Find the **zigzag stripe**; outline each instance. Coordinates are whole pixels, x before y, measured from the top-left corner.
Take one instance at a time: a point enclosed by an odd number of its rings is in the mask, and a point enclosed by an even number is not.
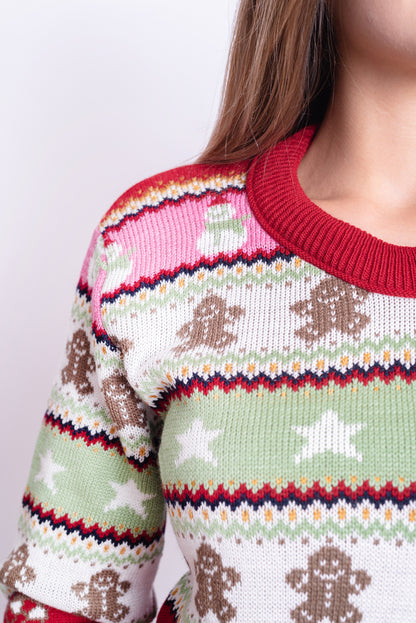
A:
[[[135,468],[137,472],[141,472],[147,469],[151,466],[157,466],[157,457],[153,451],[142,461],[126,456],[124,452],[119,438],[110,439],[107,434],[103,431],[98,432],[94,434],[87,427],[75,428],[72,422],[63,422],[62,416],[47,411],[44,416],[44,422],[52,428],[57,428],[61,434],[66,434],[70,436],[72,440],[82,440],[87,446],[99,444],[106,450],[112,449],[116,450],[119,455],[127,459],[128,463]]]
[[[90,322],[90,312],[83,313],[81,310],[91,303],[92,293],[92,288],[80,278],[76,287],[76,295],[80,298],[84,297],[84,305],[82,305],[78,302],[72,306],[72,314],[77,317],[78,320],[86,320],[87,327]],[[106,343],[114,351],[114,347],[111,343],[103,330],[98,327],[95,321],[92,323],[91,330],[92,334],[98,342]]]
[[[168,288],[164,285],[152,291],[137,291],[138,296],[128,299],[124,296],[120,301],[121,305],[109,307],[104,307],[107,317],[110,321],[114,318],[124,319],[133,312],[142,314],[149,309],[158,307],[160,312],[166,307],[182,303],[191,295],[202,296],[209,294],[210,290],[227,287],[227,289],[247,287],[270,287],[274,284],[280,284],[288,279],[299,280],[303,278],[308,271],[304,270],[296,272],[287,270],[283,273],[268,271],[264,271],[260,277],[252,271],[248,271],[242,276],[231,273],[224,275],[218,275],[219,270],[214,273],[203,275],[202,282],[196,279],[188,280],[187,284],[172,285]]]
[[[116,346],[112,343],[106,331],[98,327],[95,322],[94,322],[92,326],[92,332],[97,342],[106,346],[111,350],[113,351],[117,351],[118,350]]]
[[[156,620],[156,623],[174,623],[179,620],[183,623],[190,623],[191,620],[188,615],[185,607],[184,611],[184,604],[190,600],[192,592],[192,586],[189,578],[189,574],[184,574],[171,590],[168,595],[160,611]],[[190,618],[194,618],[192,614]]]
[[[85,296],[87,304],[91,301],[92,288],[88,285],[88,283],[83,281],[81,277],[76,286],[76,295],[77,293],[79,297]]]
[[[328,386],[331,381],[342,388],[356,380],[366,386],[377,378],[386,383],[393,382],[398,376],[409,384],[416,379],[416,364],[408,366],[397,361],[387,368],[377,363],[365,370],[356,364],[344,372],[331,367],[329,372],[315,373],[308,370],[296,377],[287,373],[272,377],[263,373],[250,378],[243,374],[227,377],[219,373],[209,376],[206,380],[195,372],[186,383],[176,378],[174,388],[163,391],[155,402],[155,409],[157,413],[164,412],[171,401],[185,397],[189,398],[196,389],[206,395],[215,388],[219,388],[226,394],[231,390],[241,387],[248,393],[255,391],[262,387],[266,388],[271,392],[275,391],[284,386],[294,391],[310,386],[318,390]]]
[[[240,182],[235,182],[232,178],[228,182],[224,180],[226,185],[221,188],[206,188],[206,190],[193,191],[187,190],[177,197],[162,196],[159,202],[155,204],[150,203],[146,203],[146,198],[134,212],[125,214],[113,223],[106,225],[103,224],[110,219],[110,213],[119,213],[134,201],[140,203],[140,197],[134,195],[128,200],[119,199],[104,217],[101,222],[103,226],[101,232],[105,237],[108,232],[120,230],[126,221],[135,221],[147,214],[156,212],[167,207],[177,206],[191,199],[201,201],[209,197],[221,198],[225,201],[228,199],[227,194],[231,191],[237,194],[241,194],[245,193],[245,185]],[[216,178],[207,178],[211,180]],[[120,206],[120,203],[125,205]]]
[[[170,487],[164,486],[164,496],[169,503],[179,505],[183,510],[186,505],[191,505],[197,510],[201,505],[208,506],[214,511],[220,504],[230,506],[233,511],[243,504],[247,505],[256,510],[267,502],[279,510],[293,504],[300,506],[304,509],[318,502],[330,509],[342,501],[354,507],[365,502],[371,503],[376,509],[387,502],[391,502],[400,509],[416,499],[416,482],[411,483],[401,491],[390,482],[388,482],[378,490],[366,481],[355,489],[346,485],[344,481],[340,481],[329,491],[316,482],[313,487],[303,490],[292,482],[285,488],[278,490],[267,483],[255,493],[244,484],[243,484],[231,494],[221,483],[211,494],[202,484],[195,492],[186,485],[179,491],[176,486]]]
[[[138,291],[145,288],[153,290],[164,282],[169,282],[173,283],[182,275],[192,276],[202,268],[212,271],[217,270],[219,266],[229,268],[238,262],[244,264],[249,267],[260,260],[269,265],[279,259],[289,262],[295,255],[281,247],[267,253],[261,249],[250,254],[244,253],[236,253],[232,255],[226,255],[222,252],[213,260],[203,258],[191,265],[182,263],[176,268],[172,270],[162,270],[153,277],[144,277],[129,286],[121,286],[110,294],[102,295],[101,302],[111,303],[118,299],[120,296],[133,295]]]
[[[97,342],[106,344],[112,350],[116,350],[114,346],[109,339],[105,331],[97,325],[96,321],[94,321],[91,326],[91,334],[95,337]],[[79,296],[85,296],[85,300],[86,304],[91,303],[91,298],[92,290],[88,287],[77,285],[76,290]],[[81,320],[81,315],[79,312],[79,306],[77,310],[74,314],[78,316],[78,320]],[[87,327],[90,322],[90,315],[88,312],[85,319],[89,318],[86,323]]]
[[[131,550],[127,553],[116,550],[110,550],[104,553],[102,547],[96,544],[90,549],[87,547],[92,541],[77,539],[78,545],[66,542],[60,538],[58,542],[57,535],[45,537],[42,532],[34,532],[31,526],[25,526],[20,522],[19,527],[27,540],[37,544],[41,548],[47,547],[49,551],[60,555],[64,554],[69,559],[75,557],[85,562],[91,562],[100,563],[104,565],[112,562],[117,565],[121,560],[126,564],[137,565],[159,558],[163,550],[163,539],[158,547],[154,547],[146,548],[142,546]],[[126,548],[122,544],[119,549]],[[142,550],[137,554],[137,549]]]
[[[358,345],[344,343],[333,350],[322,345],[312,353],[305,348],[300,348],[284,351],[274,349],[265,353],[254,349],[248,352],[244,351],[244,355],[231,351],[222,356],[219,352],[212,351],[206,353],[207,360],[203,362],[210,363],[214,366],[220,366],[226,362],[233,362],[238,366],[251,362],[253,358],[261,366],[280,361],[283,365],[297,361],[317,360],[327,358],[332,361],[346,355],[356,361],[366,351],[378,352],[393,349],[398,353],[401,349],[408,350],[409,343],[413,344],[415,338],[405,333],[400,339],[393,341],[391,336],[387,334],[376,341],[368,337]],[[183,365],[198,365],[200,358],[195,356],[190,349],[183,359]],[[171,360],[167,359],[163,365],[169,364]],[[410,366],[408,357],[405,365]],[[394,362],[400,364],[400,358]],[[387,363],[384,359],[384,368]]]
[[[155,542],[159,542],[163,535],[165,524],[153,533],[149,535],[146,531],[133,535],[130,529],[119,533],[112,527],[106,530],[101,528],[96,524],[87,528],[82,518],[72,523],[67,514],[57,517],[54,510],[43,510],[41,503],[35,504],[33,497],[30,493],[24,495],[22,502],[23,507],[26,508],[31,515],[36,517],[40,524],[45,523],[49,524],[54,528],[59,528],[65,531],[67,535],[75,534],[82,538],[92,538],[99,543],[110,542],[114,545],[126,544],[131,547],[138,545],[148,546]]]
[[[404,539],[409,543],[414,543],[416,539],[416,530],[400,521],[390,526],[380,521],[375,521],[364,523],[354,518],[347,522],[336,522],[331,519],[312,523],[306,520],[287,523],[280,521],[266,525],[259,521],[251,520],[249,524],[242,524],[237,521],[220,522],[210,518],[209,522],[198,519],[189,521],[182,516],[180,520],[176,518],[171,520],[176,533],[192,534],[195,539],[200,535],[217,538],[220,536],[234,540],[238,536],[244,540],[262,537],[268,541],[276,539],[283,545],[282,536],[290,540],[294,540],[307,534],[317,538],[334,534],[344,539],[348,536],[356,537],[357,535],[367,539],[372,537],[381,538],[389,543],[395,538]]]

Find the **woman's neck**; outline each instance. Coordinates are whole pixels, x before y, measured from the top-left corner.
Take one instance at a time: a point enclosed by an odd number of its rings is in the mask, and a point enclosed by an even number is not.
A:
[[[299,182],[307,196],[324,210],[336,217],[363,229],[387,242],[401,245],[416,246],[416,75],[391,71],[385,68],[378,73],[374,72],[374,66],[367,67],[363,64],[350,65],[354,60],[349,58],[350,64],[338,66],[333,97],[324,119],[298,169]]]

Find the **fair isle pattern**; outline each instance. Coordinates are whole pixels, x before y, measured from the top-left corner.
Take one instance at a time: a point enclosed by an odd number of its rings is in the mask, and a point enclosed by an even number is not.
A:
[[[200,167],[191,166],[179,168],[174,171],[150,178],[148,184],[140,183],[125,192],[105,215],[100,223],[101,230],[106,231],[113,228],[118,228],[127,218],[136,219],[148,211],[162,209],[167,205],[174,205],[187,199],[207,197],[222,193],[226,190],[233,190],[237,192],[245,189],[246,173],[243,163],[227,171],[217,170],[213,166],[211,171],[201,171]]]
[[[412,579],[416,572],[416,299],[368,291],[324,271],[276,242],[260,225],[251,208],[245,186],[247,163],[220,167],[188,166],[149,179],[128,190],[107,212],[94,233],[81,272],[72,311],[72,324],[63,361],[50,395],[36,447],[19,523],[20,539],[0,570],[2,584],[19,593],[48,606],[104,623],[150,621],[157,615],[152,586],[162,550],[166,511],[190,570],[172,589],[156,618],[159,623],[275,621],[280,623],[413,622],[416,600]]]

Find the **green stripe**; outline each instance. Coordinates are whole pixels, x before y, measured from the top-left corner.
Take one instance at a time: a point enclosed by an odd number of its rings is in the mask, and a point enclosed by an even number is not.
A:
[[[168,598],[174,601],[177,606],[176,612],[178,612],[181,605],[184,604],[184,606],[181,612],[180,619],[180,623],[195,623],[194,619],[191,619],[189,615],[189,608],[192,595],[192,585],[190,579],[189,572],[188,572],[182,576],[169,593]],[[178,606],[177,604],[178,600],[181,596],[182,600]],[[176,589],[179,591],[174,595],[171,593]]]
[[[316,373],[318,383],[320,375],[323,379],[329,366],[341,368],[341,363],[336,361],[337,357],[349,356],[349,364],[345,369],[347,370],[360,361],[364,352],[389,350],[395,352],[395,360],[398,361],[398,350],[409,347],[409,343],[416,347],[416,341],[407,336],[396,342],[392,342],[392,338],[387,336],[376,344],[370,340],[364,340],[359,349],[347,343],[334,350],[323,348],[318,348],[312,353],[299,350],[292,350],[289,354],[274,350],[269,353],[260,353],[251,349],[248,353],[241,354],[231,351],[222,356],[205,350],[203,358],[187,353],[183,356],[175,359],[175,369],[172,365],[172,358],[166,358],[156,367],[149,368],[146,377],[140,380],[140,390],[147,394],[153,394],[156,387],[160,387],[163,381],[167,387],[170,385],[165,375],[168,370],[174,379],[176,375],[182,378],[181,369],[185,366],[189,371],[188,378],[195,373],[206,376],[203,370],[203,365],[211,365],[211,374],[224,368],[225,364],[233,364],[233,373],[226,375],[236,377],[239,373],[251,378],[254,374],[248,370],[249,364],[255,364],[257,373],[264,374],[272,379],[279,375],[275,372],[270,371],[270,364],[277,364],[284,373],[298,377],[301,373],[293,371],[293,363],[298,362],[302,365],[302,369],[309,370]],[[321,359],[325,361],[324,368],[317,370],[316,362]],[[376,378],[372,383],[385,384],[381,379]],[[372,362],[385,363],[372,356]],[[397,376],[395,378],[404,385],[406,381]],[[353,383],[364,386],[354,379],[349,385]],[[403,365],[407,366],[409,362],[397,361]]]
[[[53,537],[40,535],[38,531],[33,531],[31,527],[22,515],[18,523],[21,534],[31,542],[43,548],[47,547],[53,554],[63,554],[68,558],[72,558],[76,557],[85,562],[93,561],[104,565],[110,561],[117,565],[126,564],[138,564],[150,561],[158,557],[162,554],[163,546],[163,538],[154,549],[151,553],[149,548],[138,545],[134,549],[142,548],[143,553],[139,555],[128,554],[124,555],[118,555],[112,551],[108,553],[103,553],[103,548],[106,542],[100,542],[100,549],[98,549],[93,535],[83,540],[79,537],[77,539],[77,545],[68,545],[64,540],[60,541]],[[90,541],[94,542],[94,546],[89,552],[86,548],[86,544]],[[78,544],[79,541],[83,544],[80,548]],[[59,528],[55,528],[55,532],[59,532]],[[127,550],[131,548],[126,546]],[[69,536],[65,535],[66,539]]]
[[[302,261],[302,267],[298,269],[292,268],[293,260],[289,263],[279,259],[270,265],[263,263],[261,258],[249,267],[243,265],[243,273],[239,276],[235,274],[235,264],[229,267],[220,264],[214,269],[202,268],[191,276],[181,273],[177,274],[174,282],[162,282],[161,285],[167,286],[164,293],[160,292],[159,285],[154,288],[144,286],[139,290],[131,294],[127,292],[122,298],[126,301],[122,306],[118,297],[113,303],[109,302],[104,303],[107,309],[106,320],[123,318],[133,312],[142,313],[155,306],[162,308],[172,302],[181,303],[191,295],[203,295],[210,288],[223,288],[228,285],[237,286],[244,286],[248,284],[263,286],[268,283],[281,284],[289,279],[293,281],[302,281],[306,276],[317,275],[323,272],[313,266]],[[183,277],[185,281],[184,287],[180,287],[176,282]],[[275,267],[276,264],[283,264],[284,268],[278,272]],[[262,272],[258,274],[256,267],[261,264],[264,266]],[[198,272],[205,272],[202,280],[198,280]],[[219,267],[224,270],[222,275],[215,274]],[[146,291],[146,297],[143,301],[139,295]]]
[[[183,518],[179,519],[171,519],[174,530],[178,533],[191,534],[196,538],[203,536],[212,537],[221,536],[227,538],[243,537],[246,541],[260,536],[270,541],[283,536],[293,540],[306,534],[315,537],[325,536],[331,533],[343,538],[358,535],[366,539],[373,537],[381,537],[386,541],[390,541],[395,538],[402,538],[411,543],[416,542],[416,530],[410,528],[400,521],[393,525],[389,526],[384,525],[380,522],[376,521],[364,527],[358,520],[354,519],[344,525],[337,523],[330,519],[326,521],[312,524],[306,520],[290,524],[280,521],[268,527],[258,521],[252,521],[244,525],[233,521],[223,522],[212,520],[208,522],[198,519],[190,521]]]
[[[138,473],[134,467],[129,465],[126,458],[113,449],[104,450],[100,445],[89,446],[77,439],[72,441],[68,434],[54,435],[54,430],[43,426],[38,437],[29,478],[28,488],[36,503],[41,503],[44,509],[55,509],[58,516],[67,513],[72,521],[90,517],[104,529],[122,524],[121,532],[137,528],[141,531],[156,528],[164,522],[164,501],[160,487],[157,467],[150,466],[145,472]],[[109,483],[125,484],[132,479],[139,490],[154,497],[143,502],[146,516],[140,515],[133,509],[128,506],[120,506],[114,509],[108,508],[116,498],[116,491]],[[42,459],[48,451],[52,452],[53,461],[63,467],[65,471],[57,471],[50,482],[35,477],[41,472]],[[107,521],[108,525],[104,526],[102,521]]]
[[[248,392],[239,387],[228,392],[215,388],[206,395],[196,390],[189,398],[185,397],[170,404],[165,421],[159,457],[163,482],[197,483],[215,490],[222,482],[226,488],[232,479],[236,489],[241,482],[256,490],[266,483],[283,488],[291,481],[305,490],[318,480],[328,491],[341,480],[353,489],[366,480],[378,490],[390,481],[401,490],[416,480],[416,420],[414,412],[416,385],[400,382],[398,391],[395,383],[384,384],[377,379],[365,386],[355,381],[343,388],[331,381],[323,391],[310,388],[294,392],[284,388],[271,392],[264,387]],[[295,431],[299,427],[313,427],[330,410],[336,413],[341,426],[356,427],[357,431],[348,438],[356,454],[348,456],[341,446],[336,453],[330,449],[304,458],[302,448],[308,448],[311,441]],[[206,431],[222,431],[207,445],[211,455],[205,459],[199,455],[181,460],[182,445],[178,436],[188,432],[196,419],[201,420]]]
[[[69,421],[74,422],[77,416],[82,416],[84,421],[90,423],[99,420],[100,424],[109,425],[113,424],[113,420],[109,416],[105,408],[102,407],[96,408],[91,407],[91,401],[87,399],[83,400],[75,399],[70,395],[63,392],[63,387],[61,384],[55,383],[52,388],[50,393],[50,397],[53,401],[55,403],[51,410],[54,414],[63,416],[66,410],[70,416]],[[59,411],[58,409],[56,405],[59,405]]]

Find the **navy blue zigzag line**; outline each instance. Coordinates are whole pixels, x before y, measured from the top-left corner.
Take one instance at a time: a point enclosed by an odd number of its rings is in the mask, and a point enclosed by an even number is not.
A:
[[[86,302],[90,302],[91,300],[91,290],[87,285],[81,286],[81,280],[79,280],[76,287],[76,292],[77,292],[79,296],[85,296],[86,300]]]
[[[326,388],[325,381],[338,380],[345,380],[353,378],[378,378],[383,381],[392,380],[398,376],[406,380],[416,376],[416,363],[408,367],[396,359],[387,369],[376,363],[367,370],[362,369],[358,364],[354,364],[347,372],[342,372],[331,366],[328,371],[320,374],[307,370],[301,375],[297,376],[287,373],[272,377],[263,373],[257,375],[251,378],[241,373],[228,377],[216,372],[205,379],[196,372],[185,382],[177,378],[174,386],[162,392],[160,396],[155,403],[155,409],[160,408],[169,398],[173,394],[188,394],[196,384],[208,390],[220,386],[227,388],[244,385],[254,390],[261,386],[274,390],[284,384],[292,386],[297,389],[307,385],[323,384]]]
[[[365,491],[354,499],[347,493],[341,490],[336,494],[324,494],[319,491],[314,491],[310,497],[302,499],[294,493],[290,493],[282,499],[278,500],[270,494],[264,493],[261,498],[250,492],[250,496],[240,495],[234,500],[232,494],[216,494],[214,499],[201,495],[197,500],[192,496],[184,496],[180,499],[176,496],[168,502],[172,504],[179,505],[183,510],[190,505],[196,510],[202,506],[208,507],[213,511],[221,505],[234,511],[243,505],[248,506],[256,511],[266,503],[279,510],[295,505],[305,510],[312,505],[318,503],[330,509],[342,502],[354,508],[358,507],[364,503],[369,503],[377,509],[387,503],[391,503],[401,510],[416,500],[416,491],[411,491],[400,500],[392,491],[387,491],[377,499],[370,492]]]
[[[46,411],[44,417],[46,424],[58,425],[59,429],[71,436],[75,438],[82,438],[88,446],[97,443],[103,442],[106,448],[116,448],[121,456],[125,456],[120,440],[117,436],[113,441],[104,431],[93,433],[86,427],[75,428],[72,422],[63,422],[62,415]],[[135,467],[138,472],[146,470],[149,466],[157,464],[157,456],[152,450],[147,457],[143,461],[130,457],[126,457],[129,464]]]
[[[148,546],[155,542],[159,542],[163,536],[165,524],[158,530],[154,534],[150,535],[144,532],[136,536],[126,534],[122,536],[105,529],[100,529],[104,535],[100,535],[94,525],[88,528],[83,531],[80,525],[76,525],[79,521],[68,527],[68,520],[64,519],[61,520],[57,519],[53,520],[51,516],[51,511],[47,511],[44,516],[36,507],[35,509],[30,499],[23,498],[22,507],[26,508],[32,517],[37,517],[40,524],[47,524],[54,527],[54,529],[63,529],[67,535],[76,534],[81,540],[85,540],[93,538],[97,543],[105,543],[110,541],[114,545],[119,545],[124,544],[134,548],[138,545]]]
[[[206,190],[197,194],[196,193],[186,192],[177,198],[169,197],[164,198],[156,205],[146,204],[142,204],[138,210],[132,214],[126,214],[118,222],[107,225],[102,231],[104,236],[109,231],[118,230],[125,221],[136,220],[141,217],[142,213],[145,211],[155,212],[163,208],[167,205],[172,205],[179,204],[187,200],[192,199],[198,201],[208,196],[220,196],[231,191],[240,194],[247,192],[245,186],[241,187],[236,185],[231,184],[219,190],[207,188]]]
[[[219,265],[228,268],[238,262],[250,266],[261,260],[268,265],[279,259],[289,262],[293,258],[295,254],[290,252],[285,252],[278,248],[270,252],[260,251],[251,258],[247,258],[240,254],[230,260],[225,257],[219,257],[213,262],[201,260],[193,267],[181,267],[175,271],[174,275],[169,274],[163,270],[161,276],[150,284],[145,278],[140,279],[132,288],[121,288],[117,294],[104,296],[102,298],[102,302],[112,302],[117,300],[120,296],[133,295],[141,289],[155,290],[161,283],[168,282],[174,283],[180,275],[187,275],[191,276],[196,273],[202,268],[212,271],[218,270]]]

